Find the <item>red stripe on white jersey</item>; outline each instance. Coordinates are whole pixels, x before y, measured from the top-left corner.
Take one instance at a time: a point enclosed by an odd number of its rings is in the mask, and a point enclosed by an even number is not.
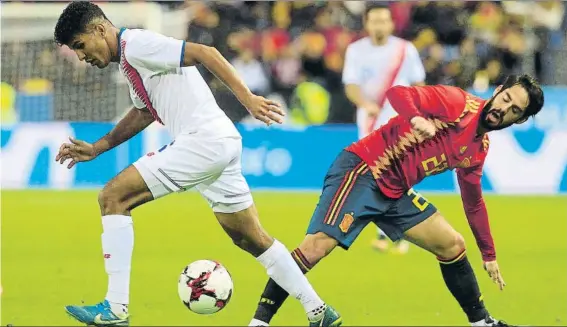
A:
[[[386,101],[386,91],[395,85],[394,83],[401,69],[404,62],[406,53],[407,41],[401,41],[398,47],[397,56],[394,56],[395,61],[391,65],[389,70],[385,73],[386,77],[384,81],[376,99],[376,102],[380,108],[384,108],[383,107]],[[364,135],[367,135],[372,132],[377,121],[378,116],[367,116],[364,126]]]
[[[152,115],[156,121],[163,125],[164,124],[158,115],[156,110],[151,102],[149,95],[143,83],[143,81],[139,73],[126,59],[125,53],[126,41],[121,39],[121,53],[120,64],[126,76],[133,88],[134,92],[141,100]]]

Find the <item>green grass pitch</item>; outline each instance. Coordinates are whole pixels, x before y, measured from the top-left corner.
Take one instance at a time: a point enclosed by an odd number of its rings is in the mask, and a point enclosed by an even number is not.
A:
[[[184,193],[164,198],[134,211],[135,240],[130,309],[134,326],[167,325],[247,325],[265,284],[266,276],[263,269],[252,257],[236,248],[224,234],[204,201],[195,193]],[[2,284],[4,288],[1,305],[3,326],[10,323],[16,326],[49,325],[78,325],[64,313],[63,306],[67,304],[93,303],[102,299],[106,291],[106,280],[100,242],[101,227],[95,191],[3,191],[2,196]],[[567,325],[567,197],[514,197],[486,196],[501,269],[508,286],[503,292],[498,291],[483,271],[479,254],[467,224],[457,195],[438,195],[428,197],[467,240],[469,257],[476,271],[488,308],[492,314],[511,323],[531,325]],[[370,249],[369,243],[375,232],[374,226],[369,226],[348,253],[339,248],[311,272],[309,278],[321,296],[341,312],[346,326],[381,325],[467,325],[464,315],[445,287],[435,257],[413,246],[407,255],[379,254]],[[178,275],[186,264],[204,257],[219,260],[230,270],[235,282],[234,296],[226,309],[215,315],[201,316],[191,313],[178,300],[176,286]],[[255,199],[265,227],[291,250],[301,241],[317,199],[317,193],[255,193]],[[289,300],[274,321],[274,325],[307,325],[303,311],[298,301]]]

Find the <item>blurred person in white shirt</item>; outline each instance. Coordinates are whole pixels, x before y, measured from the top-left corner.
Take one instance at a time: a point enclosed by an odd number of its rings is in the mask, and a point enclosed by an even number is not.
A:
[[[387,122],[391,118],[397,115],[385,97],[386,91],[393,86],[400,85],[404,86],[419,85],[424,85],[425,71],[417,50],[412,43],[403,39],[393,36],[394,25],[388,5],[373,5],[366,8],[364,15],[364,26],[368,36],[350,44],[347,49],[342,79],[347,97],[357,108],[356,119],[359,139],[364,137]],[[377,238],[373,240],[372,244],[374,248],[380,251],[387,251],[390,244],[385,233],[378,228]],[[396,250],[400,253],[407,253],[410,244],[403,240],[396,243]]]

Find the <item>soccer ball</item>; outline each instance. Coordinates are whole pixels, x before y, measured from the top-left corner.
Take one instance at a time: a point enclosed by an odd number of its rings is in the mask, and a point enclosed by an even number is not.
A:
[[[186,266],[180,275],[178,283],[178,293],[181,300],[187,308],[198,314],[212,314],[217,312],[224,308],[228,303],[231,297],[233,290],[233,282],[231,276],[224,266],[217,262],[209,260],[198,260]]]

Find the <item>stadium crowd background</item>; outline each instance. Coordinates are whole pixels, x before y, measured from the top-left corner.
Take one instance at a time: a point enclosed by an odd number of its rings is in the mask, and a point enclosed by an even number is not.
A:
[[[158,2],[169,10],[185,10],[188,18],[186,39],[215,47],[231,61],[250,88],[256,93],[274,98],[282,102],[290,113],[290,124],[352,123],[354,119],[354,108],[344,94],[341,78],[345,51],[348,44],[364,36],[363,19],[365,7],[377,3],[373,1],[260,1],[219,1],[213,2],[188,1],[184,2]],[[419,51],[427,71],[426,84],[438,83],[482,90],[499,83],[505,75],[519,71],[535,74],[543,85],[567,85],[567,11],[562,1],[478,1],[473,2],[457,1],[439,2],[389,2],[395,24],[395,35],[411,40]],[[117,68],[92,73],[93,69],[79,62],[69,49],[56,47],[52,40],[2,43],[2,69],[1,74],[3,94],[46,88],[52,90],[52,108],[44,115],[38,113],[36,104],[32,114],[20,115],[19,120],[110,121],[120,115],[114,103],[124,103],[120,108],[128,107],[127,92],[117,76]],[[221,106],[234,121],[246,119],[248,114],[229,91],[205,69],[200,67]],[[14,116],[4,110],[11,105],[2,105],[3,122],[9,122]]]

